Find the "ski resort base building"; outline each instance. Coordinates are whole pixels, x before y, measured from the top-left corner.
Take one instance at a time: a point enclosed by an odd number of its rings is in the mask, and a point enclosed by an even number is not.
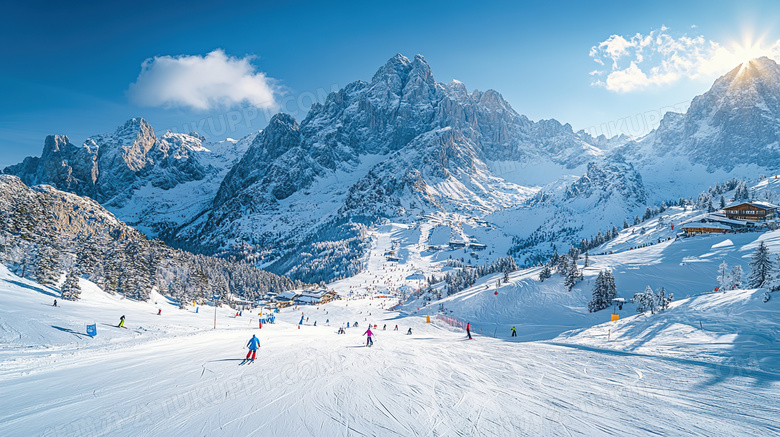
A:
[[[737,232],[772,230],[780,227],[780,220],[777,213],[778,206],[765,202],[740,202],[725,207],[722,212],[708,214],[699,220],[683,224],[681,227],[687,236],[703,234]]]

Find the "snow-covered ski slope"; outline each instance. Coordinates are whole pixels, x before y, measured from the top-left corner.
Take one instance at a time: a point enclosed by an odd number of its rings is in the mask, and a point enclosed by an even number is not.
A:
[[[144,304],[105,294],[83,280],[82,300],[50,306],[58,293],[0,270],[0,435],[129,435],[355,436],[362,435],[570,435],[574,436],[627,435],[780,435],[778,340],[780,334],[780,295],[764,304],[761,291],[741,290],[713,293],[717,266],[722,260],[745,267],[758,239],[766,240],[772,252],[780,252],[780,232],[715,236],[667,241],[647,247],[592,257],[583,281],[568,293],[557,276],[539,284],[537,268],[511,273],[509,283],[494,286],[501,274],[484,277],[473,287],[439,301],[406,301],[401,312],[385,311],[399,300],[377,298],[402,285],[417,286],[417,274],[441,273],[440,252],[426,251],[431,225],[388,224],[376,229],[363,274],[330,285],[351,298],[324,305],[281,310],[276,324],[257,327],[257,309],[236,317],[233,310],[217,309],[217,330],[213,329],[214,308],[207,306],[182,310],[159,296]],[[636,315],[632,304],[625,305],[619,322],[608,323],[610,310],[589,314],[585,308],[594,276],[603,268],[614,269],[619,295],[629,297],[647,286],[663,286],[677,297],[672,308],[658,315]],[[474,341],[466,341],[464,332],[441,322],[425,323],[424,314],[436,315],[442,303],[449,316],[473,322]],[[251,334],[257,334],[262,344],[256,364],[238,367]],[[366,348],[363,334],[368,323],[377,324],[374,347]],[[87,323],[97,323],[99,336],[90,339],[83,334]],[[394,247],[401,261],[389,263],[384,254]],[[336,333],[338,327],[358,321],[344,336]],[[127,330],[112,327],[125,314]],[[518,327],[519,338],[508,337],[510,326]]]

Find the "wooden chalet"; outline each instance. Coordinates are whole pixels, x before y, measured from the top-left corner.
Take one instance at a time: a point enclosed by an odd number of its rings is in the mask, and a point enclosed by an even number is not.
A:
[[[753,221],[753,222],[776,218],[778,206],[767,202],[761,202],[756,201],[752,202],[742,202],[729,205],[722,210],[729,219]]]
[[[726,233],[732,230],[732,228],[726,224],[715,222],[707,222],[699,221],[684,224],[681,228],[689,236],[701,234],[718,233]]]

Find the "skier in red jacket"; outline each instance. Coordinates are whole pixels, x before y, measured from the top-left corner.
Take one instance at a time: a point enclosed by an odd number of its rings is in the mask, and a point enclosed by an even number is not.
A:
[[[470,323],[467,323],[466,329],[468,338],[469,339],[471,340],[472,338],[470,331]]]

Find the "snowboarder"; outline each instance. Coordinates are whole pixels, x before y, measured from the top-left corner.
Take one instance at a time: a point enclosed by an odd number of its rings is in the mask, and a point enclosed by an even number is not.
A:
[[[57,307],[57,301],[55,298],[54,301],[53,306],[56,307]]]
[[[470,331],[470,322],[468,322],[466,327],[467,335],[469,340],[473,339],[472,338]]]
[[[120,323],[119,321],[118,327],[124,327],[125,317],[123,314],[120,318]]]
[[[511,329],[511,336],[513,337],[517,337],[516,328],[513,326]]]
[[[254,334],[247,344],[249,350],[244,361],[244,362],[249,361],[254,361],[256,358],[256,352],[260,345],[259,340]],[[249,358],[251,354],[251,359]]]
[[[366,345],[367,347],[371,347],[373,344],[372,335],[373,337],[373,331],[372,333],[370,326],[364,334],[365,335],[367,335],[367,341]]]
[[[405,334],[408,335],[412,335],[412,329],[411,327],[407,330],[409,331]]]

